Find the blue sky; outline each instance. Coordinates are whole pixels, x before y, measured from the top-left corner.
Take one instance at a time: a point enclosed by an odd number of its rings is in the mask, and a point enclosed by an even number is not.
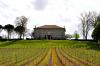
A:
[[[88,12],[89,11],[93,11],[100,12],[100,1],[98,0],[0,0],[0,24],[4,25],[7,24],[14,24],[16,17],[19,17],[23,15],[27,17],[29,19],[28,22],[28,29],[29,29],[33,30],[32,29],[35,25],[38,26],[48,24],[54,24],[64,27],[65,25],[66,29],[66,33],[68,33],[73,34],[75,30],[78,30],[78,26],[80,23],[80,19],[79,21],[80,15],[80,13]]]

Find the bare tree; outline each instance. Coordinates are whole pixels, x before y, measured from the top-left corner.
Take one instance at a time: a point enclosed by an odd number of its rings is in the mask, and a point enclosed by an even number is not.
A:
[[[96,12],[89,12],[90,15],[89,18],[90,25],[94,28],[95,27],[98,15]]]
[[[89,12],[87,13],[82,13],[81,16],[80,21],[81,19],[81,29],[83,37],[83,39],[86,39],[87,41],[87,37],[89,32],[91,28],[94,28],[97,17],[96,13],[94,12]]]
[[[28,19],[29,18],[24,17],[26,16],[20,16],[22,17],[17,17],[15,23],[16,21],[16,27],[19,26],[21,26],[25,29],[22,35],[23,37],[23,39],[27,29],[26,27]]]

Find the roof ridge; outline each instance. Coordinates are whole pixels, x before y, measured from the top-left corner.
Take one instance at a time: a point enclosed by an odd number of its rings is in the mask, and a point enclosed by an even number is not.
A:
[[[64,28],[57,25],[42,25],[44,26],[35,27],[38,28]]]

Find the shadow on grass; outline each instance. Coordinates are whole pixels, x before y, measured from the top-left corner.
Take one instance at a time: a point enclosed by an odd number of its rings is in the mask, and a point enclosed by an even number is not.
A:
[[[99,44],[92,40],[79,40],[75,40],[73,44],[76,44],[74,47],[78,48],[85,47],[88,49],[99,51],[100,51],[100,42]],[[76,42],[78,41],[78,43]],[[85,44],[85,45],[84,46],[84,44]]]
[[[15,44],[16,41],[19,41],[17,40],[13,40],[6,42],[5,40],[5,43],[1,44],[0,43],[0,47],[4,47]]]
[[[98,44],[95,42],[89,42],[91,41],[85,43],[87,44],[89,48],[87,49],[90,49],[100,51],[100,44]]]

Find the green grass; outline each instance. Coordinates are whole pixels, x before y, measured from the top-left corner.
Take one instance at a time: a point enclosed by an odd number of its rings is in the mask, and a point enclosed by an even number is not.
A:
[[[88,62],[94,64],[94,66],[97,65],[99,65],[100,63],[99,64],[100,60],[100,45],[97,44],[93,42],[84,41],[80,41],[66,40],[20,40],[16,41],[0,41],[0,64],[4,62],[5,60],[5,62],[8,61],[12,61],[16,62],[16,61],[18,62],[19,61],[23,62],[21,60],[25,59],[25,63],[27,61],[29,61],[29,58],[28,60],[24,58],[32,57],[30,58],[35,58],[35,56],[38,56],[41,51],[46,48],[61,48],[66,55],[70,55],[70,57],[73,57],[78,59],[82,61]],[[4,65],[11,64],[8,62]],[[44,62],[42,63],[45,63],[45,59]],[[37,50],[37,54],[36,52]],[[12,59],[9,59],[10,58]]]
[[[18,41],[12,41],[0,42],[0,48],[35,48],[33,47],[38,48],[55,48],[68,47],[81,47],[82,45],[82,47],[86,45],[87,45],[86,42],[81,43],[80,41],[75,41],[61,40],[20,40]]]

